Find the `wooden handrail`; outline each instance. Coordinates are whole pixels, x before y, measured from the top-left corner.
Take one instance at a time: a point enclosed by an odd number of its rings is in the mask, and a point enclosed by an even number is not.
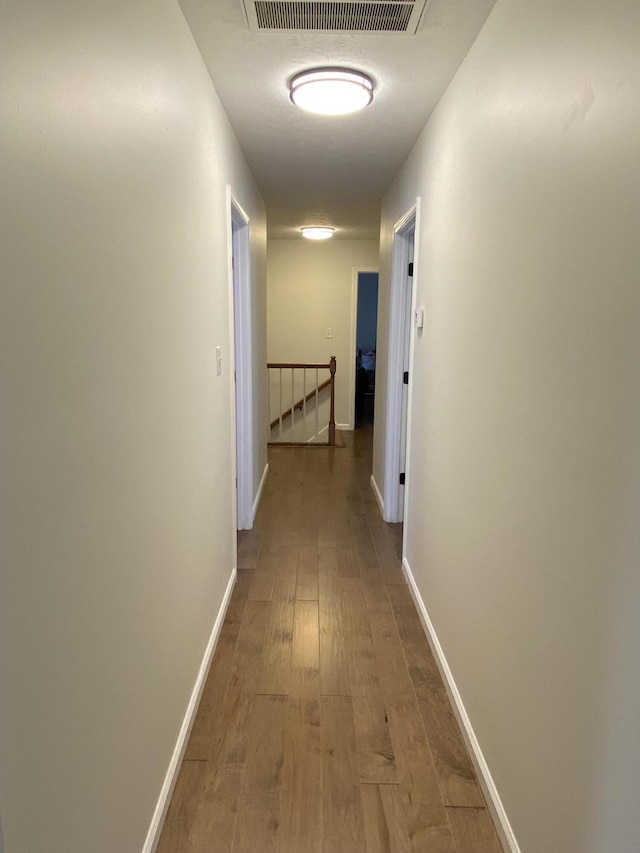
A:
[[[331,369],[331,361],[328,363],[289,363],[291,362],[283,363],[267,363],[267,368],[297,368],[320,369]],[[335,357],[331,357],[331,358],[335,365]]]
[[[330,386],[330,415],[328,427],[328,446],[335,446],[336,441],[335,410],[335,390],[336,356],[331,356],[328,363],[309,363],[275,362],[267,363],[267,369],[328,369],[330,373],[330,378],[323,382],[307,395],[296,402],[270,424],[270,430],[276,427],[282,420],[295,414],[296,410],[302,409],[305,403],[317,397],[320,392]]]

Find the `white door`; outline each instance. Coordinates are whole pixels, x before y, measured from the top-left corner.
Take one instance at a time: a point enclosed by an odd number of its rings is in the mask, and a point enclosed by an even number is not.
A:
[[[407,237],[408,257],[403,297],[402,316],[404,329],[402,351],[402,377],[399,446],[398,510],[398,520],[402,520],[404,516],[404,503],[406,472],[406,465],[409,383],[411,379],[409,370],[412,317],[413,279],[414,235],[412,231]]]
[[[384,519],[389,522],[402,522],[404,518],[406,489],[405,482],[409,483],[408,452],[409,391],[411,379],[411,359],[413,292],[413,271],[415,240],[419,207],[419,198],[415,206],[404,215],[394,227],[388,355],[387,394],[387,417],[386,422],[383,509]]]
[[[249,267],[249,221],[230,195],[232,284],[233,304],[236,456],[237,529],[251,529],[253,525],[253,481],[252,380],[251,311],[251,297]]]

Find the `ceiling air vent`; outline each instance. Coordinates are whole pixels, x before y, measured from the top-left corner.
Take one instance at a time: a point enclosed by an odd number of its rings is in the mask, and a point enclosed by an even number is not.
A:
[[[383,2],[376,0],[354,0],[350,2],[309,2],[305,0],[243,0],[250,29],[254,31],[282,31],[381,32],[415,33],[428,0],[387,0]]]

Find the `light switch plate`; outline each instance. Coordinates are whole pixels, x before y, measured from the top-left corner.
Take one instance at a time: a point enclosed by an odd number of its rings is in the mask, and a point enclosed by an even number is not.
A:
[[[222,371],[222,364],[221,347],[217,346],[216,349],[216,372],[219,377]]]

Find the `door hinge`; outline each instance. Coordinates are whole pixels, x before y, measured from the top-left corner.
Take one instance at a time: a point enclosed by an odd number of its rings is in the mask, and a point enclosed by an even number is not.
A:
[[[408,277],[413,277],[414,267],[413,261],[408,264]]]
[[[404,371],[403,376],[403,383],[404,385],[408,385],[409,381],[409,373],[408,371]]]
[[[399,481],[400,485],[405,485],[405,474],[403,471],[399,476]]]

